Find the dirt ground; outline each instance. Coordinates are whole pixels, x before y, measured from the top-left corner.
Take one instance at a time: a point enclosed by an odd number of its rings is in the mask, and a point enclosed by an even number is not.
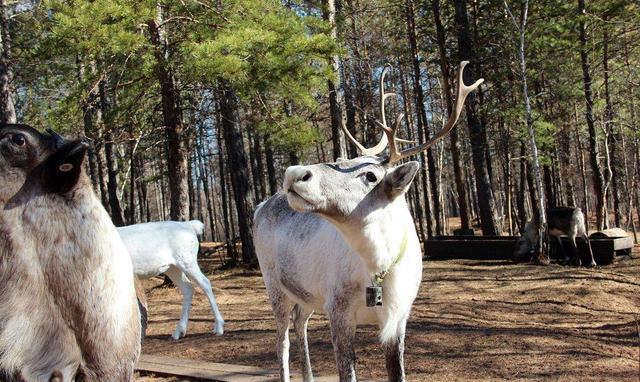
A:
[[[423,283],[408,324],[405,359],[408,379],[415,381],[619,381],[639,380],[640,375],[638,319],[640,315],[640,250],[636,248],[633,259],[594,269],[551,266],[515,265],[508,262],[459,260],[447,261],[424,261]],[[181,296],[175,288],[159,289],[160,279],[146,281],[149,305],[149,330],[142,352],[183,358],[275,368],[277,363],[274,351],[274,324],[262,281],[258,272],[232,271],[216,271],[214,265],[206,261],[201,265],[212,281],[219,304],[226,321],[225,334],[219,337],[212,334],[213,318],[203,293],[196,294],[186,339],[174,342],[169,339],[180,315]],[[336,375],[328,325],[323,313],[312,316],[309,327],[310,349],[315,375]],[[377,343],[375,327],[359,327],[357,348],[359,378],[386,380],[383,352]],[[297,348],[292,342],[292,371],[299,372]],[[139,382],[175,382],[179,380],[143,377]]]

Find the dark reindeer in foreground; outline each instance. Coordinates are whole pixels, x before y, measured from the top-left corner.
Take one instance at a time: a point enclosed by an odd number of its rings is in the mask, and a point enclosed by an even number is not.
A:
[[[94,193],[91,183],[83,169],[83,162],[89,145],[81,140],[68,141],[52,131],[44,135],[28,125],[0,125],[0,382],[124,382],[132,380],[134,367],[140,351],[140,312],[137,305],[131,260],[109,216]]]
[[[548,226],[547,235],[555,237],[561,250],[565,256],[564,264],[581,265],[581,260],[575,238],[579,236],[583,238],[587,244],[591,260],[590,266],[596,266],[590,242],[587,233],[585,222],[585,217],[580,208],[574,207],[555,207],[547,209],[547,216]],[[536,223],[538,219],[534,219],[526,224],[523,236],[518,240],[514,249],[514,260],[521,261],[539,250],[540,239],[538,235],[540,229]],[[560,239],[561,235],[567,235],[571,246],[571,257],[565,252]]]

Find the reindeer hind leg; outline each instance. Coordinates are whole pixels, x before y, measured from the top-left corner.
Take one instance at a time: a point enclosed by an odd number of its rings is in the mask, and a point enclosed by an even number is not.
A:
[[[313,311],[298,304],[296,304],[293,310],[293,316],[294,328],[298,342],[300,351],[303,382],[314,382],[311,364],[309,350],[308,346],[307,331],[308,320],[313,313]]]
[[[573,265],[577,266],[581,266],[581,259],[578,247],[577,246],[576,240],[576,235],[577,234],[573,233],[569,235],[569,240],[571,244],[572,248],[572,259]]]
[[[570,259],[569,255],[565,250],[560,236],[555,236],[558,246],[560,251],[563,256],[564,260],[563,261],[563,265],[569,265],[570,263]]]
[[[294,304],[279,287],[265,280],[269,297],[273,310],[276,326],[276,349],[280,372],[280,382],[290,382],[289,356],[290,345],[289,336],[289,330],[291,314],[294,307]]]
[[[583,238],[586,242],[591,260],[590,265],[592,267],[598,266],[594,258],[593,252],[592,249],[588,235],[585,233],[583,233],[582,236]]]

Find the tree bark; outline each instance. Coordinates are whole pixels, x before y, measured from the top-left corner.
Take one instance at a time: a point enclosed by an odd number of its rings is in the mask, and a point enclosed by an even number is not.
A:
[[[200,124],[199,127],[200,142],[197,146],[198,154],[198,165],[200,169],[203,185],[203,189],[205,196],[205,202],[208,215],[211,235],[210,237],[212,241],[216,241],[217,229],[214,210],[215,206],[212,201],[209,177],[210,177],[209,168],[204,158],[208,156],[208,150],[206,149],[205,138],[205,131],[204,124]]]
[[[269,187],[269,192],[271,196],[276,194],[278,189],[276,176],[275,163],[275,159],[273,149],[271,144],[268,140],[268,135],[265,135],[264,138],[265,154],[267,167],[267,172]]]
[[[622,161],[618,154],[618,146],[620,143],[620,137],[614,124],[614,111],[610,93],[609,42],[608,25],[606,25],[608,18],[604,18],[605,24],[603,27],[603,56],[602,60],[604,79],[605,108],[604,123],[604,129],[609,137],[608,142],[612,165],[611,168],[612,173],[611,176],[611,193],[613,197],[615,226],[620,228],[623,214],[622,211],[620,189],[621,185],[620,178],[620,164]]]
[[[412,64],[414,80],[414,92],[417,116],[418,139],[421,144],[430,138],[425,107],[425,98],[421,83],[420,59],[418,53],[413,0],[406,0],[405,5],[405,13],[407,28],[407,32],[411,53]],[[431,194],[431,200],[433,204],[433,215],[435,218],[435,231],[436,235],[442,235],[443,229],[441,215],[441,208],[437,179],[437,172],[432,149],[430,147],[426,152],[427,164],[427,168],[429,176],[429,183]]]
[[[425,242],[428,238],[425,227],[424,210],[420,196],[420,188],[418,182],[413,182],[412,186],[409,191],[410,193],[414,195],[415,213],[413,216],[415,216],[418,224],[420,238],[421,242]],[[407,128],[408,133],[407,137],[410,141],[414,139],[413,130],[413,122],[411,106],[408,95],[404,97],[402,97],[403,103],[403,107],[406,118]],[[409,95],[408,82],[405,76],[405,72],[401,63],[398,61],[398,66],[400,74],[402,94]]]
[[[526,148],[524,142],[520,142],[520,169],[519,186],[517,198],[517,211],[520,230],[520,234],[524,233],[524,228],[527,222],[526,207],[526,187],[527,189],[526,176],[527,169],[526,162]]]
[[[227,81],[220,79],[220,110],[225,141],[229,163],[234,163],[234,171],[230,172],[231,181],[234,193],[240,237],[242,245],[242,253],[243,263],[248,266],[257,266],[252,234],[254,197],[249,182],[249,169],[242,134],[237,119],[237,97]]]
[[[182,116],[182,112],[180,104],[180,93],[175,81],[175,77],[169,59],[169,45],[164,31],[161,26],[163,21],[162,8],[159,4],[157,20],[151,20],[147,22],[150,34],[150,40],[154,48],[154,54],[156,61],[155,69],[160,88],[163,119],[167,140],[167,146],[169,177],[170,207],[170,216],[172,220],[183,221],[189,219],[189,190],[188,167],[188,154],[185,142],[187,138]]]
[[[335,79],[328,79],[329,100],[331,119],[331,126],[333,149],[333,156],[334,160],[341,158],[346,158],[347,155],[345,138],[340,126],[342,122],[342,112],[341,97],[339,92],[340,86],[340,58],[337,54],[331,57],[332,71]],[[336,6],[336,0],[323,0],[323,19],[328,22],[331,28],[331,37],[337,41]]]
[[[471,227],[469,210],[467,202],[467,197],[464,182],[464,173],[461,164],[458,132],[455,127],[450,133],[450,145],[458,203],[459,213],[461,220],[461,229],[468,229]],[[451,93],[449,61],[446,54],[445,41],[445,31],[440,18],[440,0],[432,0],[432,8],[436,30],[440,60],[440,67],[442,72],[443,82],[443,90],[447,104],[447,111],[450,116],[453,109],[453,98]]]
[[[475,176],[477,197],[483,235],[497,235],[498,231],[494,214],[495,208],[495,203],[484,156],[485,150],[483,136],[484,127],[480,122],[477,112],[477,100],[473,92],[467,98],[465,107],[470,135]],[[477,58],[473,49],[473,42],[470,35],[468,18],[466,6],[466,0],[455,0],[455,18],[458,29],[458,35],[459,55],[461,60],[471,60],[469,72],[475,73],[473,60]],[[465,83],[472,83],[468,75],[466,75]]]
[[[118,227],[124,226],[125,223],[121,206],[118,196],[118,184],[117,175],[118,171],[114,152],[113,151],[113,140],[111,132],[107,131],[104,137],[105,141],[104,146],[107,165],[108,179],[107,185],[108,189],[109,203],[111,211],[111,216],[114,224]]]
[[[548,198],[545,197],[542,175],[540,171],[540,163],[538,155],[538,151],[533,123],[530,99],[528,93],[528,85],[526,71],[525,42],[525,36],[528,14],[528,8],[529,2],[526,0],[522,6],[519,20],[516,20],[505,0],[505,7],[514,24],[519,36],[518,54],[518,58],[520,69],[520,78],[522,85],[522,91],[524,102],[524,110],[531,156],[530,166],[531,174],[535,181],[535,193],[531,193],[531,198],[532,206],[535,204],[533,219],[540,233],[546,229],[546,213],[547,203],[552,203],[550,170],[545,166],[545,175],[547,179],[547,192]],[[539,248],[542,248],[542,236],[544,235],[539,234]]]
[[[227,255],[231,260],[234,266],[237,261],[237,254],[233,235],[231,232],[230,200],[227,185],[225,158],[223,151],[223,141],[222,137],[224,133],[222,110],[220,109],[217,114],[217,124],[218,128],[217,141],[218,148],[219,182],[222,200],[223,222],[224,231],[226,243]]]
[[[97,118],[99,125],[103,132],[103,139],[107,176],[107,190],[109,209],[114,225],[120,227],[125,225],[125,222],[118,194],[118,180],[117,175],[118,173],[117,162],[113,148],[114,147],[112,130],[109,121],[109,102],[107,99],[104,80],[98,84],[98,100],[99,106]]]
[[[583,80],[586,109],[585,114],[589,135],[589,160],[593,176],[593,183],[596,202],[596,222],[598,231],[603,229],[605,224],[605,213],[606,195],[604,191],[604,178],[603,173],[598,161],[599,152],[596,129],[593,114],[593,99],[591,86],[592,82],[590,71],[590,65],[587,47],[588,41],[586,29],[586,23],[584,19],[586,12],[584,0],[578,0],[578,18],[580,16],[579,27],[580,52]]]
[[[267,196],[266,185],[264,173],[265,173],[263,155],[261,134],[256,131],[254,135],[253,149],[255,153],[257,177],[258,188],[260,191],[258,200],[263,201]]]

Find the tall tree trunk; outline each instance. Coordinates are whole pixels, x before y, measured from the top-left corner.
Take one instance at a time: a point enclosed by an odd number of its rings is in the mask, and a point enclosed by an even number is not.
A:
[[[572,175],[573,170],[571,164],[571,154],[570,147],[571,149],[570,128],[570,121],[568,121],[561,130],[559,140],[559,145],[557,149],[559,162],[559,172],[563,174],[563,178],[566,180],[565,185],[567,193],[567,205],[573,206],[577,206],[577,203],[575,193],[574,179]]]
[[[144,179],[145,179],[145,171],[144,162],[142,159],[142,155],[138,153],[135,158],[136,166],[138,169],[140,176],[136,180],[136,185],[138,189],[138,203],[140,218],[140,222],[147,222],[151,220],[149,204],[148,189],[147,184]]]
[[[450,146],[457,194],[457,198],[462,229],[468,229],[471,227],[469,210],[467,202],[467,197],[464,182],[464,173],[461,164],[458,132],[455,127],[450,133]],[[446,41],[445,36],[445,31],[440,18],[440,0],[432,0],[432,8],[436,30],[440,60],[440,66],[443,77],[443,90],[447,104],[447,113],[451,114],[453,107],[453,98],[451,92],[449,63],[447,58],[445,45]]]
[[[429,139],[429,135],[427,117],[425,107],[425,98],[421,83],[420,59],[418,52],[413,0],[406,0],[405,5],[405,12],[407,28],[407,32],[411,53],[412,64],[414,80],[414,90],[416,109],[418,116],[417,120],[418,138],[419,142],[422,143]],[[443,229],[441,215],[441,207],[438,189],[436,167],[432,149],[430,147],[426,152],[430,191],[431,191],[431,200],[433,204],[433,215],[435,219],[436,227],[436,235],[442,235]]]
[[[265,135],[264,138],[265,154],[267,166],[267,171],[269,187],[269,195],[275,195],[278,189],[276,175],[274,154],[272,146],[268,139],[268,135]]]
[[[356,112],[355,101],[352,86],[350,79],[353,75],[348,75],[346,57],[342,62],[340,74],[341,78],[341,84],[344,91],[344,100],[346,115],[346,125],[348,129],[355,138],[358,134],[356,127]],[[351,159],[358,156],[357,148],[353,145],[346,145],[347,153]],[[321,144],[322,151],[324,151]],[[325,163],[325,160],[321,161]]]
[[[138,169],[134,161],[135,157],[136,146],[136,142],[134,138],[133,128],[132,124],[129,129],[129,142],[128,153],[130,161],[130,165],[128,203],[128,208],[129,212],[127,216],[127,224],[131,225],[136,223],[136,197],[135,199],[136,186],[135,188]]]
[[[577,146],[576,148],[578,156],[579,161],[578,162],[581,178],[581,182],[583,194],[583,202],[582,206],[585,216],[585,224],[587,231],[589,226],[589,217],[590,213],[589,202],[589,191],[587,178],[586,173],[586,166],[584,156],[583,148],[578,128],[576,123],[575,136]],[[577,108],[576,110],[576,118],[577,116]]]
[[[602,59],[604,79],[605,106],[604,125],[604,129],[609,137],[608,141],[611,163],[612,163],[611,170],[611,193],[613,197],[615,225],[620,228],[623,214],[621,203],[620,186],[621,188],[620,164],[622,161],[618,154],[618,146],[620,141],[620,137],[614,124],[614,111],[610,93],[609,50],[609,37],[607,21],[608,17],[604,17],[605,24],[603,27],[603,54]]]
[[[11,40],[9,32],[9,18],[7,14],[7,6],[5,0],[0,0],[0,34],[2,51],[0,55],[0,123],[16,123],[16,112],[13,97],[12,86],[13,74],[10,61],[11,53]]]
[[[94,116],[94,111],[93,104],[95,96],[91,90],[86,94],[81,106],[83,114],[83,132],[86,137],[91,138],[95,143],[95,136],[93,120]],[[96,194],[100,191],[99,186],[98,171],[96,161],[95,145],[93,144],[89,146],[88,157],[89,171],[94,191]],[[78,79],[79,83],[82,83],[86,74],[86,68],[80,57],[76,57],[76,62],[78,69]]]
[[[420,190],[418,182],[413,182],[410,192],[414,194],[415,214],[413,215],[417,220],[421,242],[425,242],[428,238],[426,232],[425,225],[424,210],[420,196]],[[411,104],[408,97],[402,96],[404,113],[406,117],[407,128],[408,132],[407,138],[410,140],[414,140],[413,131],[413,121],[411,108]],[[399,61],[398,66],[400,73],[402,95],[408,95],[409,91],[407,83],[408,82],[402,65]]]
[[[495,208],[495,203],[484,156],[485,150],[483,138],[483,128],[477,114],[477,101],[474,93],[471,93],[467,98],[465,107],[470,136],[476,184],[476,189],[482,229],[483,235],[497,235],[498,231],[496,221],[494,214]],[[459,55],[461,60],[471,60],[471,70],[467,73],[471,72],[475,73],[473,60],[476,58],[473,48],[473,43],[470,35],[468,18],[466,6],[466,0],[455,0],[455,18],[458,28],[458,32]],[[467,74],[465,82],[470,84],[471,82]]]
[[[223,217],[223,224],[227,251],[227,255],[231,260],[234,266],[237,261],[237,256],[234,238],[231,229],[231,212],[229,207],[230,203],[229,192],[228,193],[225,160],[225,156],[223,150],[223,141],[222,137],[224,133],[222,110],[220,109],[217,113],[217,121],[216,125],[218,126],[217,140],[217,144],[219,152],[218,160],[219,170],[219,183],[221,192]]]
[[[187,170],[188,199],[190,200],[189,207],[189,216],[188,220],[196,219],[196,210],[198,210],[198,206],[197,183],[197,173],[194,177],[193,161],[194,162],[192,154],[187,154],[187,163],[188,163]],[[187,153],[191,151],[187,149]]]
[[[524,233],[524,228],[527,222],[526,207],[526,190],[527,186],[526,179],[527,174],[526,157],[526,148],[524,142],[520,142],[520,169],[519,186],[517,198],[517,205],[518,217],[519,225],[521,230],[520,233]]]
[[[550,176],[547,176],[547,192],[548,198],[545,198],[542,175],[540,171],[540,164],[533,122],[530,99],[528,93],[528,85],[526,71],[525,42],[525,37],[528,14],[528,0],[522,5],[519,20],[516,20],[505,0],[505,7],[514,24],[519,36],[518,54],[518,58],[520,69],[520,77],[524,102],[524,110],[531,156],[530,166],[531,174],[535,182],[535,193],[531,193],[531,197],[532,207],[535,203],[534,214],[534,221],[540,232],[546,229],[546,214],[547,202],[551,203],[552,197],[550,189],[551,185],[551,181]],[[539,248],[542,248],[542,239],[543,235],[539,234]],[[549,175],[549,169],[545,166],[545,175]]]
[[[249,169],[242,135],[237,119],[237,98],[227,81],[220,79],[220,109],[222,120],[222,124],[229,163],[234,163],[234,171],[230,172],[231,181],[234,193],[240,237],[242,245],[242,253],[243,263],[248,266],[256,266],[256,258],[252,235],[254,197],[249,182]]]
[[[117,162],[114,151],[113,135],[109,121],[109,105],[106,94],[104,80],[98,86],[98,99],[99,105],[98,122],[104,132],[103,137],[106,164],[107,178],[107,186],[108,200],[110,212],[113,222],[116,226],[120,227],[125,225],[121,206],[118,194],[118,177],[117,179],[118,170]]]
[[[105,146],[105,153],[107,165],[108,177],[108,183],[107,181],[109,199],[109,203],[111,211],[111,215],[114,225],[120,227],[125,225],[123,214],[118,194],[118,183],[117,176],[118,170],[115,155],[113,148],[113,140],[111,132],[107,130],[104,137],[105,141],[104,148]]]
[[[593,114],[593,99],[591,86],[592,82],[590,71],[590,65],[587,46],[588,42],[585,18],[586,17],[585,0],[578,0],[579,33],[581,62],[586,108],[585,114],[589,135],[589,156],[590,164],[593,176],[593,183],[596,202],[596,223],[599,230],[603,229],[605,224],[605,213],[606,195],[604,191],[604,178],[603,173],[598,161],[599,152],[596,129]]]
[[[251,174],[251,179],[252,191],[256,201],[262,201],[262,193],[260,187],[260,178],[262,178],[262,174],[259,174],[257,164],[259,152],[257,152],[255,142],[260,139],[257,137],[255,127],[251,125],[251,121],[247,127],[246,132],[249,148],[248,157],[250,166]]]
[[[162,6],[158,5],[157,19],[148,21],[150,40],[154,48],[154,54],[156,62],[155,69],[160,88],[163,120],[167,138],[170,202],[170,216],[172,220],[183,221],[189,219],[189,190],[188,167],[188,154],[186,146],[186,135],[180,103],[180,93],[175,81],[175,77],[169,59],[169,45],[163,27],[163,13]]]
[[[258,188],[260,191],[257,200],[263,201],[267,196],[266,185],[264,173],[264,165],[261,134],[256,131],[254,137],[253,147],[253,151],[255,152],[257,177]]]
[[[205,196],[205,202],[208,215],[211,235],[210,237],[212,241],[216,241],[217,231],[217,227],[215,219],[214,209],[215,207],[212,201],[212,198],[209,179],[210,179],[209,167],[206,163],[205,159],[207,152],[205,141],[205,129],[204,124],[200,124],[199,127],[200,142],[197,146],[198,154],[198,163],[201,173],[203,185],[203,189]]]
[[[335,79],[328,80],[329,99],[331,119],[331,126],[333,149],[333,154],[334,160],[341,158],[346,158],[347,155],[345,138],[340,126],[342,122],[342,105],[340,93],[340,58],[337,54],[331,57],[332,70]],[[331,28],[331,37],[337,41],[336,6],[336,0],[323,0],[323,19],[328,22]]]

